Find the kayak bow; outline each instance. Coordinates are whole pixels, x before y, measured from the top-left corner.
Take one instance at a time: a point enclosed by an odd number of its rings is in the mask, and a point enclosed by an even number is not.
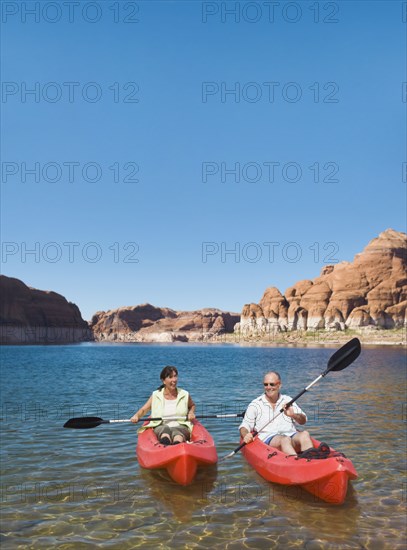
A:
[[[139,434],[136,452],[139,463],[143,468],[150,469],[166,469],[171,478],[180,485],[189,485],[193,480],[199,466],[208,466],[217,462],[217,454],[214,441],[212,437],[209,433],[198,421],[194,420],[191,441],[174,445],[165,446],[159,443],[153,429],[147,429]]]

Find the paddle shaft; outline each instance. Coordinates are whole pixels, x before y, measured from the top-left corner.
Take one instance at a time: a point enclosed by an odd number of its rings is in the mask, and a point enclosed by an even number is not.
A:
[[[229,414],[209,415],[197,416],[194,418],[198,419],[229,418],[243,417],[244,413],[235,414],[231,413]],[[161,421],[166,420],[164,421],[173,420],[186,420],[189,418],[186,416],[182,416],[180,417],[177,416],[173,417],[151,417],[153,418],[148,417],[144,419],[140,419],[139,421]],[[104,420],[103,423],[120,423],[131,422],[131,419],[122,419],[118,420]]]
[[[289,407],[295,402],[316,383],[327,374],[327,372],[323,372],[325,373],[321,374],[312,382],[298,394],[293,398],[282,408],[280,410],[279,414],[272,420],[265,425],[262,429],[266,426],[281,414],[283,413],[285,409]]]
[[[240,413],[236,414],[231,412],[230,414],[208,415],[197,416],[194,418],[199,419],[230,418],[243,417],[245,413]],[[175,416],[173,417],[148,417],[144,419],[140,419],[139,421],[151,421],[186,420],[188,419],[188,416]],[[122,419],[118,420],[105,420],[101,423],[120,423],[131,422],[131,419]]]
[[[64,425],[65,428],[84,429],[88,429],[96,427],[103,424],[124,423],[131,423],[132,419],[113,419],[107,420],[97,417],[81,417],[79,418],[73,418],[67,421]],[[205,415],[194,417],[198,419],[225,418],[230,418],[243,417],[245,413],[232,413],[212,415]],[[187,416],[180,417],[174,416],[176,417],[157,417],[141,419],[138,421],[159,421],[182,420],[188,420]]]
[[[127,423],[132,422],[131,419],[116,419],[104,420],[102,419],[97,422],[100,424],[104,424],[123,423]],[[156,417],[158,418],[148,418],[144,420],[146,421],[160,421],[164,418],[160,418]],[[175,417],[167,417],[169,418],[165,418],[165,420],[174,420],[181,419],[182,418]],[[83,421],[86,422],[86,417],[83,417]],[[183,417],[182,417],[183,420],[185,418]]]

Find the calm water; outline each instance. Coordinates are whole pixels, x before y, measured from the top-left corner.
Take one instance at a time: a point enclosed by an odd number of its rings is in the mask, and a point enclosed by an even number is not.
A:
[[[142,345],[109,345],[85,344],[76,346],[1,347],[2,367],[2,548],[59,548],[64,549],[115,548],[295,548],[404,549],[406,529],[405,438],[406,409],[405,400],[405,352],[399,349],[364,349],[359,359],[344,371],[330,374],[298,401],[309,417],[307,426],[313,435],[325,440],[351,458],[359,474],[349,490],[345,504],[339,507],[327,504],[296,488],[284,488],[267,483],[248,466],[240,454],[218,465],[217,469],[201,471],[193,485],[185,488],[176,485],[162,473],[141,470],[135,457],[136,425],[105,425],[91,430],[65,430],[61,425],[72,416],[96,415],[105,418],[129,418],[159,384],[159,371],[167,364],[175,364],[180,370],[179,386],[188,389],[197,404],[197,414],[243,411],[250,400],[261,393],[262,372],[273,367],[282,373],[285,393],[295,395],[322,371],[334,349],[275,348],[245,348],[236,346]],[[237,420],[206,420],[204,424],[214,436],[220,457],[237,447]]]

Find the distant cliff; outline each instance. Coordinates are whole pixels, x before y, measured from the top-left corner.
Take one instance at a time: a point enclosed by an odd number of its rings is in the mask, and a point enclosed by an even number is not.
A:
[[[267,288],[259,304],[245,304],[241,315],[210,308],[193,311],[178,311],[146,304],[96,312],[89,325],[83,319],[77,306],[55,292],[38,290],[27,286],[20,280],[0,275],[0,344],[23,344],[68,343],[92,340],[118,342],[197,342],[217,341],[220,337],[234,332],[235,335],[261,338],[280,332],[325,330],[330,331],[340,331],[347,328],[360,330],[402,328],[407,326],[406,312],[407,300],[407,234],[388,229],[370,242],[362,253],[356,255],[353,262],[344,262],[324,267],[320,276],[312,280],[301,280],[282,294],[276,287]]]
[[[240,323],[236,325],[235,332],[245,335],[259,335],[283,331],[306,330],[342,330],[346,328],[357,329],[378,329],[401,328],[407,326],[406,314],[407,296],[407,234],[388,229],[370,242],[362,253],[356,255],[353,262],[342,262],[336,265],[330,265],[323,268],[320,276],[312,280],[302,280],[286,290],[283,295],[276,287],[267,288],[258,304],[246,304],[243,308]]]
[[[92,339],[92,334],[86,321],[82,319],[80,311],[76,305],[67,301],[63,296],[51,291],[43,291],[28,287],[20,280],[0,275],[0,344],[44,344],[51,343],[58,344],[84,341]]]
[[[90,324],[95,340],[104,341],[143,342],[206,341],[210,340],[215,336],[233,332],[235,324],[240,320],[239,314],[230,313],[211,308],[194,311],[177,311],[167,308],[155,307],[149,304],[125,307],[103,312],[97,312],[93,317]]]

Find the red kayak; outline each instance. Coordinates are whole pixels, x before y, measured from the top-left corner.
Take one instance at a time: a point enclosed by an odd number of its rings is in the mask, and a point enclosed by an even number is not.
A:
[[[319,498],[329,503],[342,504],[346,498],[348,480],[357,479],[357,473],[351,461],[331,448],[327,458],[321,459],[308,459],[290,456],[264,443],[257,437],[253,442],[243,447],[241,451],[247,461],[256,471],[260,475],[268,481],[284,485],[298,485]],[[318,448],[320,441],[312,439],[314,446]]]
[[[210,465],[217,463],[217,454],[214,441],[212,437],[209,433],[198,421],[194,420],[191,441],[174,445],[165,446],[159,443],[153,429],[149,429],[144,431],[139,434],[136,452],[140,465],[144,468],[149,469],[166,469],[171,478],[180,485],[187,485],[191,483],[195,476],[198,466]]]

